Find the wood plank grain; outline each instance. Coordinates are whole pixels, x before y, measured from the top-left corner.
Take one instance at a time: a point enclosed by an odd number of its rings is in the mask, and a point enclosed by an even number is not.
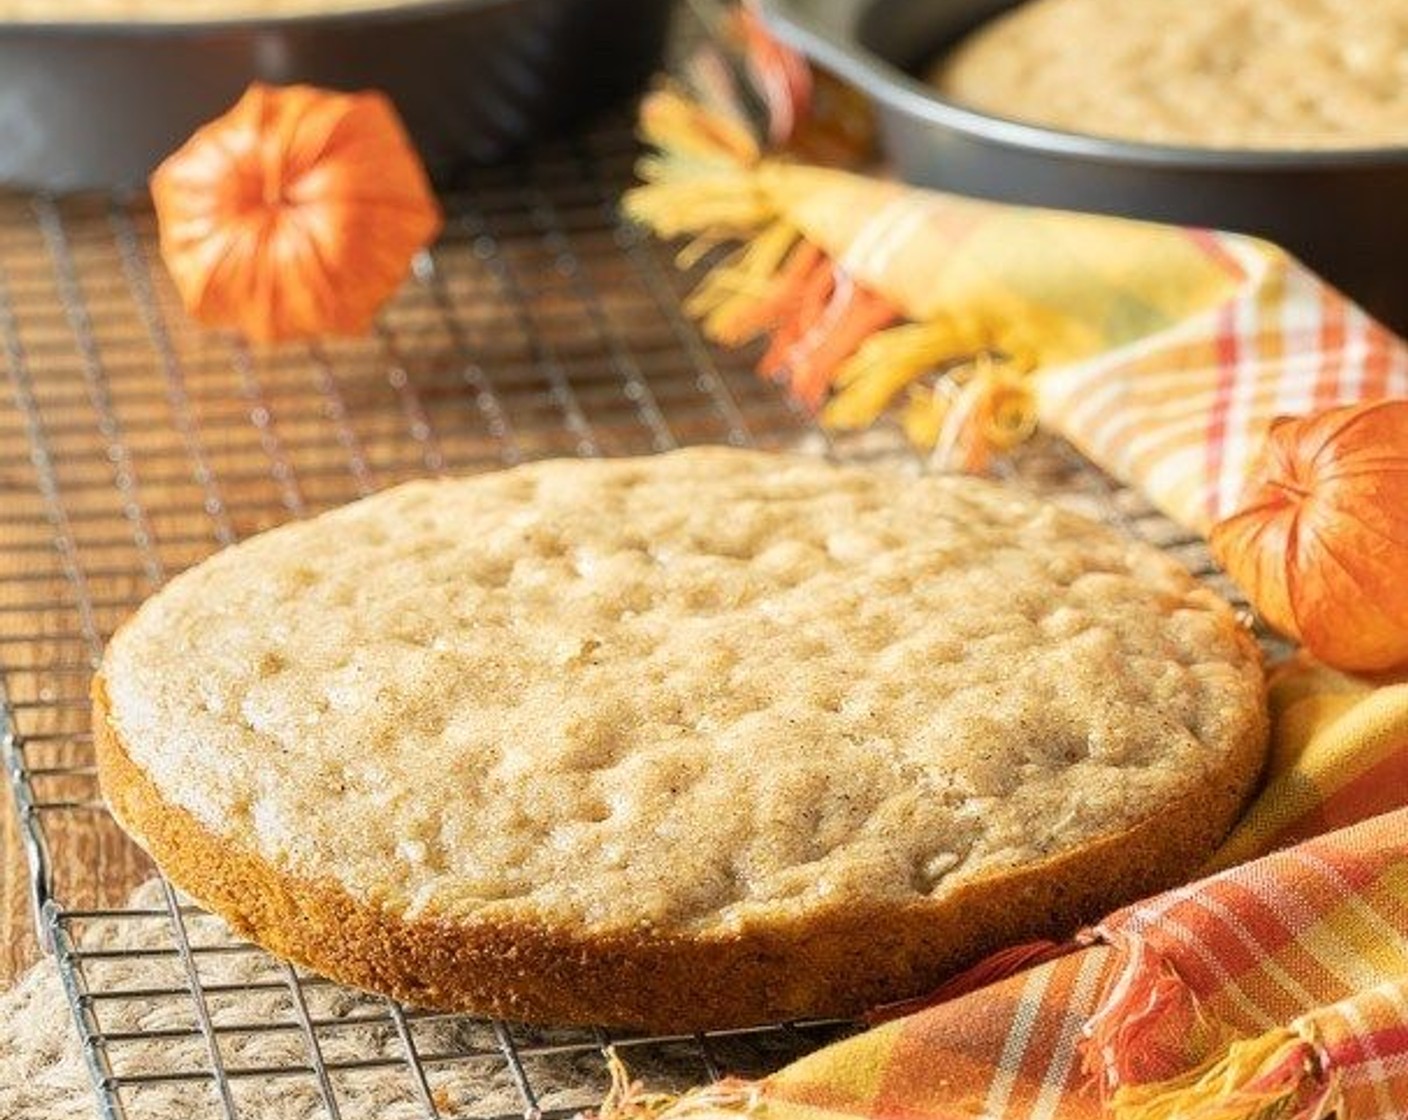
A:
[[[7,697],[14,708],[15,730],[26,739],[26,759],[32,771],[35,800],[56,807],[43,810],[45,835],[60,897],[72,908],[115,905],[152,872],[149,861],[98,806],[99,794],[95,777],[83,771],[91,765],[87,709],[75,700],[87,694],[89,675],[84,659],[72,660],[79,644],[64,636],[73,625],[74,608],[69,606],[62,580],[20,578],[46,575],[44,559],[20,566],[13,558],[20,553],[0,547],[0,588],[25,587],[24,597],[54,605],[0,614],[0,655]],[[28,855],[20,833],[12,797],[0,798],[0,972],[1,987],[39,957],[39,944],[34,924]],[[57,807],[68,803],[88,807]]]

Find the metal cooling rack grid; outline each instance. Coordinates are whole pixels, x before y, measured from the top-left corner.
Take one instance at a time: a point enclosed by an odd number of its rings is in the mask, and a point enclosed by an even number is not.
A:
[[[446,199],[447,233],[369,340],[263,353],[193,327],[182,316],[154,255],[152,217],[142,206],[117,199],[0,199],[0,339],[10,399],[0,407],[0,712],[5,719],[4,756],[32,864],[38,927],[59,965],[105,1117],[141,1119],[168,1107],[174,1086],[187,1116],[253,1117],[268,1093],[303,1092],[310,1117],[561,1116],[594,1102],[605,1087],[599,1051],[613,1041],[637,1069],[676,1084],[731,1071],[761,1073],[837,1035],[838,1025],[791,1025],[671,1038],[617,1037],[602,1031],[548,1031],[418,1012],[307,975],[234,938],[163,883],[127,904],[111,896],[113,881],[136,883],[151,871],[146,859],[113,827],[99,801],[88,733],[88,680],[112,628],[167,577],[235,539],[420,474],[481,469],[545,455],[642,453],[700,441],[776,447],[818,437],[789,405],[748,371],[748,358],[705,347],[678,307],[689,278],[676,276],[664,251],[615,222],[614,205],[636,151],[621,120],[516,167],[483,172]],[[1006,472],[1171,551],[1201,575],[1212,576],[1205,551],[1129,491],[1113,485],[1058,442],[1030,446]],[[61,841],[73,854],[56,865],[48,855]],[[379,1076],[380,1096],[357,1084]]]

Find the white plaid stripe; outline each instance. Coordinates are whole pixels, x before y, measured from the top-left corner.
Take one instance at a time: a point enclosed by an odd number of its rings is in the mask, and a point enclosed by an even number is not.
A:
[[[1323,358],[1319,350],[1323,311],[1319,296],[1321,281],[1305,269],[1290,263],[1286,269],[1283,281],[1284,298],[1279,309],[1280,322],[1284,351],[1273,411],[1275,415],[1303,415],[1310,411],[1314,402],[1314,388]]]
[[[1191,896],[1189,904],[1197,906],[1215,917],[1224,929],[1254,956],[1261,958],[1261,970],[1290,996],[1304,1005],[1313,1007],[1318,1001],[1317,997],[1276,962],[1252,934],[1231,908],[1211,893],[1205,892]]]
[[[1337,904],[1347,907],[1375,936],[1386,944],[1402,944],[1405,940],[1405,931],[1396,927],[1365,900],[1328,860],[1307,849],[1303,854],[1302,864],[1312,869],[1338,894]],[[1331,961],[1353,966],[1354,960],[1346,957],[1331,931],[1323,929],[1323,923],[1317,923],[1306,930],[1303,940],[1308,950],[1313,952],[1328,967]],[[1337,972],[1348,988],[1356,986],[1362,979],[1359,971]],[[1320,904],[1321,915],[1329,913],[1330,908]]]
[[[1368,1061],[1361,1063],[1359,1067],[1367,1070],[1372,1091],[1381,1114],[1389,1114],[1394,1106],[1386,1081],[1387,1072],[1383,1057],[1373,1042],[1371,1029],[1360,1013],[1355,1000],[1351,999],[1341,1002],[1336,1009],[1351,1028],[1370,1055]]]
[[[1366,361],[1371,349],[1368,335],[1369,319],[1358,307],[1351,306],[1347,310],[1345,327],[1346,333],[1345,345],[1346,359],[1341,373],[1336,395],[1338,401],[1347,403],[1359,400],[1362,396],[1366,372]]]
[[[1061,1032],[1060,1040],[1054,1049],[1043,1079],[1042,1087],[1030,1113],[1030,1120],[1054,1120],[1063,1099],[1078,1052],[1081,1025],[1093,1009],[1099,981],[1104,973],[1104,958],[1102,954],[1091,952],[1086,954],[1076,978],[1070,1002],[1064,1009],[1067,1029]]]
[[[883,275],[889,268],[894,255],[904,247],[923,225],[929,216],[929,207],[924,196],[906,191],[886,204],[864,227],[861,233],[839,260],[838,264],[843,270],[859,275]]]
[[[1012,1024],[994,1069],[984,1107],[985,1114],[995,1117],[1004,1116],[1033,1032],[1039,1019],[1044,1011],[1043,998],[1051,976],[1051,969],[1039,968],[1031,971],[1020,993]]]

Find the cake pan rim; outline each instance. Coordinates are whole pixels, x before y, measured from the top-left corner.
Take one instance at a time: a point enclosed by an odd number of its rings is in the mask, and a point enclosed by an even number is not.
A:
[[[786,42],[886,106],[921,121],[982,141],[1042,155],[1070,157],[1113,164],[1195,171],[1311,171],[1408,165],[1408,145],[1319,149],[1207,148],[1156,144],[1107,138],[1056,129],[1004,117],[955,103],[849,37],[819,23],[808,10],[807,0],[758,0],[767,24]],[[840,5],[858,16],[873,0],[840,0]]]
[[[138,38],[170,38],[195,37],[216,33],[275,31],[299,28],[370,24],[403,21],[408,17],[440,18],[514,5],[520,0],[383,0],[375,5],[334,11],[309,11],[281,14],[212,17],[207,19],[133,20],[103,19],[73,20],[0,20],[0,37],[31,37],[49,39],[73,39],[107,37]]]

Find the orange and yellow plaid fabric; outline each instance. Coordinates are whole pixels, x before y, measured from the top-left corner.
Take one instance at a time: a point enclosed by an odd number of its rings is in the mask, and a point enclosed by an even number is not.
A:
[[[1269,703],[1274,733],[1269,772],[1264,788],[1205,870],[1219,870],[1300,841],[1408,805],[1408,681],[1372,685],[1298,657],[1274,669],[1269,682]]]
[[[1272,420],[1368,399],[1408,395],[1408,346],[1278,247],[1251,237],[980,201],[843,171],[767,159],[737,130],[669,89],[647,99],[641,115],[646,136],[661,149],[641,165],[648,183],[626,195],[626,212],[665,236],[691,235],[707,246],[738,239],[743,246],[714,269],[689,304],[713,339],[732,344],[758,334],[771,339],[762,367],[835,428],[866,427],[907,390],[907,429],[940,447],[950,465],[980,466],[983,443],[999,446],[1025,431],[1024,410],[1071,441],[1109,472],[1137,487],[1173,519],[1201,533],[1235,508],[1250,465]],[[971,377],[963,359],[993,351],[1006,356],[1006,377]]]
[[[797,1062],[761,1085],[769,1120],[1006,1118],[1163,1117],[1306,1117],[1336,1114],[1343,1120],[1392,1120],[1408,1115],[1408,813],[1406,808],[1318,838],[1118,912],[1085,936],[1088,946],[963,997],[891,1022]]]
[[[1104,350],[1087,360],[1046,368],[1037,374],[1038,407],[1044,423],[1060,432],[1111,473],[1137,486],[1171,517],[1200,532],[1233,512],[1271,420],[1278,416],[1300,416],[1363,400],[1408,395],[1408,346],[1356,306],[1276,247],[1234,234],[1169,229],[1169,235],[1193,239],[1226,265],[1236,281],[1231,291],[1205,309],[1133,343]],[[1122,235],[1110,230],[1111,249],[1117,249]]]

